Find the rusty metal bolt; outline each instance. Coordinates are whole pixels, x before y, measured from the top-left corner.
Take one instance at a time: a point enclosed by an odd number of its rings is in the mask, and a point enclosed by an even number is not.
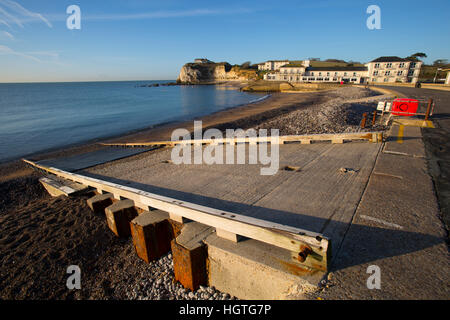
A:
[[[300,247],[300,251],[298,255],[298,259],[300,262],[304,262],[306,259],[308,255],[312,253],[312,249],[309,246],[303,245]]]

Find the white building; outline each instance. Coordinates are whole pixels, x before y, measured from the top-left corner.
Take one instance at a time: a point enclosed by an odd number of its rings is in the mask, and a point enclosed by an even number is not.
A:
[[[344,66],[320,66],[321,62],[315,62],[314,64],[319,66],[311,66],[311,61],[306,60],[304,61],[295,63],[291,63],[280,67],[279,72],[269,73],[265,75],[264,79],[268,80],[277,81],[300,82],[340,82],[365,83],[367,80],[367,66],[354,66],[350,65]]]
[[[213,62],[205,58],[198,58],[194,60],[194,63],[211,63]]]
[[[417,82],[422,64],[422,61],[411,61],[397,57],[381,57],[364,65],[340,64],[336,64],[336,66],[329,66],[329,63],[313,62],[307,60],[293,63],[293,62],[280,66],[278,72],[272,72],[264,75],[264,79],[274,81],[303,82],[342,82],[360,84],[371,82],[396,82],[413,83]]]
[[[265,70],[272,71],[279,70],[281,66],[285,65],[289,63],[289,60],[271,60],[258,64],[258,70]]]
[[[372,61],[367,64],[369,81],[373,83],[380,82],[386,82],[390,83],[394,82],[405,83],[415,83],[419,80],[420,70],[423,62],[419,61],[413,61],[393,56],[389,57],[381,57],[376,59]]]

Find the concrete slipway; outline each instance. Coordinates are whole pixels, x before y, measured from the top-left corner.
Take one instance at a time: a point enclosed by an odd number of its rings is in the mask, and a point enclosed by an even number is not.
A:
[[[192,203],[323,234],[331,241],[331,274],[316,270],[306,272],[292,264],[291,251],[251,239],[242,239],[237,243],[217,236],[213,229],[194,223],[186,223],[182,235],[189,245],[195,246],[197,239],[206,243],[208,252],[208,284],[240,298],[249,299],[295,299],[320,296],[330,298],[448,298],[449,271],[445,232],[438,215],[438,207],[432,184],[427,168],[420,127],[395,121],[384,143],[350,142],[342,144],[319,143],[307,144],[280,144],[280,169],[275,175],[267,176],[260,175],[261,165],[240,164],[228,165],[176,165],[170,162],[172,148],[163,148],[148,152],[144,149],[134,149],[138,155],[121,159],[130,149],[113,149],[95,153],[81,155],[80,162],[76,157],[43,162],[42,164],[71,169],[81,175],[103,180]],[[367,266],[378,265],[382,271],[382,289],[370,290],[366,286]],[[327,288],[318,293],[317,287],[320,283]]]
[[[280,145],[280,170],[274,175],[265,176],[260,174],[261,165],[240,164],[228,165],[188,165],[167,163],[171,158],[171,149],[165,149],[150,153],[143,156],[89,169],[80,174],[134,187],[150,192],[222,210],[229,211],[286,225],[298,227],[311,231],[321,233],[333,239],[333,247],[337,249],[348,227],[372,169],[381,144],[352,142],[344,144],[319,143],[310,145],[290,144]],[[299,171],[289,171],[282,169],[287,166],[296,167]],[[341,168],[351,169],[347,173],[341,172]]]
[[[170,162],[172,148],[165,148],[76,172],[79,174],[202,205],[320,233],[331,240],[331,257],[335,258],[351,223],[382,145],[381,143],[352,142],[342,144],[316,143],[308,145],[292,144],[280,145],[280,170],[274,175],[268,176],[260,175],[261,165],[240,164],[228,165],[176,165]],[[320,271],[305,273],[294,268],[289,264],[290,252],[257,241],[248,239],[235,243],[212,234],[204,241],[208,244],[209,282],[218,289],[245,299],[270,299],[301,298],[303,294],[315,288],[326,274]]]

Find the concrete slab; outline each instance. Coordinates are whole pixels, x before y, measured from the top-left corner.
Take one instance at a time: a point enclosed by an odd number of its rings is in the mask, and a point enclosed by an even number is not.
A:
[[[167,163],[172,149],[160,150],[150,153],[148,157],[141,157],[85,170],[83,174],[167,196],[215,208],[322,233],[331,238],[332,248],[338,248],[350,223],[368,179],[381,144],[361,142],[353,142],[344,144],[316,143],[308,145],[294,144],[280,145],[280,168],[287,166],[299,167],[297,171],[279,170],[275,175],[269,176],[260,175],[261,165],[239,164],[232,165],[180,164]],[[342,173],[341,168],[350,168],[347,173]]]
[[[237,243],[223,239],[214,234],[204,239],[208,249],[208,284],[220,290],[242,299],[270,300],[279,299],[303,299],[306,292],[313,291],[324,276],[324,272],[300,267],[292,263],[291,252],[251,239],[247,239]]]
[[[115,160],[124,158],[154,149],[155,148],[134,148],[112,147],[105,147],[105,148],[95,151],[72,156],[68,157],[53,159],[49,159],[43,160],[37,162],[38,164],[46,166],[59,168],[59,169],[72,172],[97,165]]]
[[[413,118],[395,118],[393,121],[394,124],[400,125],[417,127],[428,128],[435,128],[435,127],[432,122],[433,121],[428,120]]]
[[[321,298],[328,299],[448,299],[449,295],[448,284],[450,280],[448,262],[448,247],[446,243],[446,231],[440,219],[438,206],[431,177],[429,176],[426,159],[414,156],[417,150],[421,151],[422,144],[416,142],[404,150],[412,151],[413,156],[383,153],[378,156],[372,175],[356,212],[354,220],[346,234],[341,248],[333,261],[332,269],[333,278],[331,287],[320,294]],[[369,277],[368,267],[374,265],[380,268],[381,289],[369,289],[366,284]],[[405,142],[411,136],[415,139],[418,131],[405,131]]]
[[[421,128],[412,126],[398,125],[394,124],[390,128],[383,152],[388,153],[400,155],[407,155],[417,157],[425,157],[425,150],[423,142],[421,138]]]
[[[439,218],[439,213],[431,180],[426,170],[426,164],[424,159],[388,154],[380,154],[374,171],[356,214],[354,222],[347,233],[342,248],[334,261],[332,269],[337,282],[335,287],[322,294],[322,298],[341,299],[448,299],[449,270],[448,265],[448,250],[445,241],[445,231]],[[381,271],[381,290],[369,290],[365,284],[368,278],[367,269],[371,265],[377,265]],[[409,166],[397,166],[398,161]]]

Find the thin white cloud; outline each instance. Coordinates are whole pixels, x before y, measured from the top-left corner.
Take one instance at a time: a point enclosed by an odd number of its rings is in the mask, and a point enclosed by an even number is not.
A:
[[[50,51],[34,51],[32,52],[26,52],[26,54],[32,55],[43,56],[52,58],[57,59],[59,58],[59,54],[58,52]]]
[[[2,45],[0,45],[0,56],[1,54],[8,55],[12,55],[21,57],[32,60],[36,62],[42,62],[42,61],[34,56],[24,53],[15,51],[12,49],[6,46]]]
[[[0,20],[0,24],[2,24],[8,27],[10,27],[10,26],[5,20],[1,19]]]
[[[248,13],[254,11],[249,9],[242,8],[240,9],[198,9],[179,11],[162,11],[141,13],[123,14],[90,15],[84,15],[83,19],[88,20],[134,20],[157,19],[166,18],[189,17],[201,16],[214,15],[224,15],[231,14]]]
[[[12,34],[6,31],[1,31],[1,34],[12,40],[16,39],[15,38]]]
[[[9,26],[9,25],[14,24],[18,26],[23,28],[25,22],[41,21],[48,25],[51,29],[52,25],[49,20],[39,13],[34,12],[30,11],[22,6],[18,3],[14,1],[10,0],[0,0],[0,22]]]
[[[226,15],[250,13],[256,11],[256,9],[239,8],[231,9],[211,9],[201,8],[188,10],[174,11],[162,11],[146,12],[123,14],[95,14],[85,13],[81,7],[82,21],[105,21],[140,20],[160,19],[171,18],[196,17],[199,16],[213,16]],[[58,14],[47,14],[46,16],[50,21],[55,22],[66,21],[68,15]]]
[[[9,47],[4,45],[0,45],[0,55],[10,55],[19,57],[31,60],[35,62],[42,63],[48,63],[56,65],[65,67],[69,65],[69,64],[59,61],[59,52],[51,51],[44,51],[22,52],[16,51]]]
[[[0,12],[0,17],[3,17],[2,21],[8,21],[10,25],[12,23],[13,23],[23,28],[23,24],[18,18],[11,14],[3,8],[0,6]],[[0,1],[0,5],[1,5],[2,4],[1,0]]]

